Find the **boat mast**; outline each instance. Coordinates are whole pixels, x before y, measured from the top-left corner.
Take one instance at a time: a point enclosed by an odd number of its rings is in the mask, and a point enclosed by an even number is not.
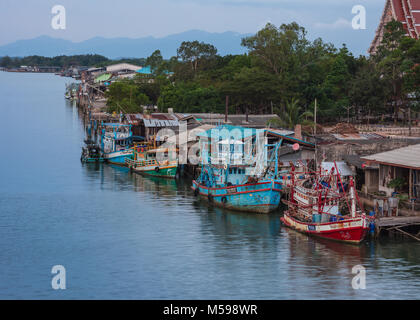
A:
[[[351,176],[350,178],[350,191],[351,209],[351,215],[353,218],[356,217],[356,203],[355,194],[355,190],[353,182],[353,178]]]

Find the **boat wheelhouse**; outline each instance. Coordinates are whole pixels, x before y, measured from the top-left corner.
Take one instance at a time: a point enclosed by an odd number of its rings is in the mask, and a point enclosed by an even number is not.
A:
[[[133,135],[132,137],[131,125],[126,125],[118,123],[107,123],[103,124],[104,128],[102,132],[101,139],[101,149],[103,154],[103,158],[110,163],[125,166],[126,164],[125,159],[131,157],[133,154],[133,149],[131,149],[132,141]]]

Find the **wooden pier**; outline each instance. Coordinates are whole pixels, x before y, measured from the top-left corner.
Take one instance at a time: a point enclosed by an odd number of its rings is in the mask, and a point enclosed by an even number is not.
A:
[[[415,240],[420,241],[420,216],[397,216],[393,217],[383,217],[376,219],[375,223],[376,225],[376,236],[380,235],[381,231],[386,231],[389,233],[394,234],[397,232],[405,236]],[[403,228],[417,229],[415,233],[411,233],[407,230],[403,230]]]

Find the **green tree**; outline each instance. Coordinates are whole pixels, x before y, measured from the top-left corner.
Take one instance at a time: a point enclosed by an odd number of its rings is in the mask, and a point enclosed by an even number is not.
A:
[[[353,66],[353,58],[345,46],[343,46],[333,60],[332,64],[323,84],[322,87],[328,99],[324,99],[324,104],[320,105],[319,114],[327,120],[333,119],[337,119],[337,116],[344,115],[350,110],[351,105],[349,96],[350,86],[350,82],[353,76],[349,69]]]
[[[359,60],[360,66],[356,74],[351,80],[349,84],[350,89],[349,92],[349,103],[355,107],[356,114],[369,117],[382,115],[386,112],[385,108],[386,98],[386,85],[379,74],[375,64],[372,60],[361,57]]]
[[[111,84],[108,89],[106,93],[108,109],[109,112],[137,113],[144,111],[143,110],[142,106],[150,104],[150,100],[147,95],[141,92],[138,87],[133,82],[129,81],[118,81]]]
[[[221,112],[223,109],[222,99],[218,90],[212,86],[208,87],[203,87],[195,83],[179,83],[175,84],[171,84],[162,88],[161,94],[158,100],[158,106],[160,111],[167,111],[168,108],[172,108],[178,112],[193,112],[197,113],[202,112]]]
[[[180,46],[177,50],[177,56],[185,62],[190,63],[192,70],[196,73],[198,69],[199,62],[204,60],[214,58],[217,53],[217,49],[213,45],[202,42],[194,41],[183,41]]]
[[[396,122],[398,118],[398,113],[400,106],[399,102],[403,97],[402,87],[403,79],[402,65],[404,58],[400,45],[405,33],[402,23],[398,21],[393,20],[386,24],[383,39],[376,55],[375,58],[377,62],[377,66],[386,84],[387,82],[388,93],[388,97],[391,102],[394,114],[394,122]]]
[[[305,37],[306,33],[305,29],[294,22],[290,24],[283,24],[278,28],[269,22],[262,30],[258,31],[256,35],[242,39],[242,45],[250,50],[250,54],[259,58],[263,67],[267,70],[276,74],[282,74],[288,71],[290,64],[294,58],[293,55],[298,55],[309,44]]]
[[[287,129],[293,129],[297,124],[301,124],[308,125],[313,123],[311,119],[313,118],[313,112],[309,111],[302,112],[302,108],[299,105],[299,100],[294,98],[287,102],[282,110],[277,110],[279,118],[274,118],[268,121],[269,126],[279,127]]]
[[[9,68],[13,66],[13,62],[12,59],[8,56],[4,56],[6,57],[2,57],[0,61],[0,67],[7,68]]]
[[[161,54],[160,50],[155,50],[146,60],[146,64],[150,66],[151,68],[152,73],[155,73],[163,62],[163,58]]]

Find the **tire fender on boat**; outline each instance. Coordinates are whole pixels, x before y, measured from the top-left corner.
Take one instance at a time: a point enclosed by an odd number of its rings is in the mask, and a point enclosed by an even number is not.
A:
[[[228,203],[227,202],[227,200],[226,196],[224,196],[221,198],[221,202],[224,204]]]
[[[209,202],[213,202],[213,195],[209,193],[208,196],[208,200]]]
[[[157,167],[156,166],[154,170],[156,171],[154,172],[159,172],[159,170],[160,170],[158,166]]]

